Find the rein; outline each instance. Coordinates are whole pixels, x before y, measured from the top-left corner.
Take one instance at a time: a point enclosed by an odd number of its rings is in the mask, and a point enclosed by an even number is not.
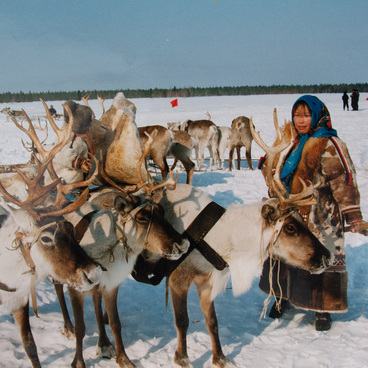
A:
[[[273,253],[274,247],[277,241],[281,231],[283,225],[286,218],[290,216],[293,212],[289,212],[279,218],[274,226],[274,229],[266,249],[267,254],[268,252],[270,264],[269,278],[270,290],[268,295],[264,302],[264,306],[260,316],[260,320],[265,316],[270,302],[273,295],[275,298],[276,306],[277,310],[281,308],[282,293],[279,299],[277,299],[276,295],[273,289],[273,270],[277,262],[273,262]],[[279,272],[277,274],[277,282],[280,287],[280,290],[282,290],[279,282]],[[262,240],[261,238],[260,250],[262,247]],[[277,263],[278,261],[278,265],[280,261],[278,258]],[[261,255],[262,265],[263,263]],[[280,268],[278,267],[278,272]],[[262,250],[261,250],[261,254],[262,254]]]
[[[124,216],[123,217],[121,221],[122,229],[119,229],[123,238],[125,239],[125,243],[128,248],[130,249],[128,245],[126,243],[126,239],[124,234],[125,226],[128,222],[133,220],[138,213],[140,211],[144,208],[150,205],[151,205],[151,214],[149,223],[147,229],[144,242],[144,249],[147,249],[148,244],[148,240],[151,228],[152,228],[153,217],[153,213],[154,209],[152,205],[152,203],[148,202],[140,205],[135,208],[126,215]]]

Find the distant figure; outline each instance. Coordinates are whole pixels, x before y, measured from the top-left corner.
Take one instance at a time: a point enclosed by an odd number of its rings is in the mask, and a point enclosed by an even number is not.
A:
[[[358,90],[357,89],[353,89],[353,91],[350,97],[351,97],[351,106],[353,111],[357,111],[358,110],[359,94]]]
[[[53,106],[54,105],[50,105],[49,112],[50,112],[52,116],[56,115],[57,111],[56,110]]]
[[[344,91],[344,93],[342,97],[343,103],[343,109],[344,111],[346,107],[348,111],[349,109],[349,96],[347,95],[347,91]]]

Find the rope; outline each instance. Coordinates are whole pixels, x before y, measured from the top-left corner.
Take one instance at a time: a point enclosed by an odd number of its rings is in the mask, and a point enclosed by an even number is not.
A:
[[[275,300],[277,310],[281,310],[282,290],[280,280],[280,259],[273,261],[273,252],[274,246],[280,234],[280,232],[285,220],[291,213],[283,216],[278,219],[268,245],[267,248],[267,252],[269,256],[270,267],[269,268],[269,280],[270,290],[268,295],[264,302],[264,304],[259,320],[265,317],[267,310],[273,296]],[[281,293],[280,297],[278,300],[275,292],[273,288],[273,271],[276,264],[278,264],[277,277],[277,283]],[[263,241],[261,243],[261,250],[262,246]]]

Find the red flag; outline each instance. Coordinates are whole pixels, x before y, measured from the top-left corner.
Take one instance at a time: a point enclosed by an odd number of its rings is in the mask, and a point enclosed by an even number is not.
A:
[[[178,107],[178,99],[175,99],[171,101],[172,108],[176,107],[177,105]]]

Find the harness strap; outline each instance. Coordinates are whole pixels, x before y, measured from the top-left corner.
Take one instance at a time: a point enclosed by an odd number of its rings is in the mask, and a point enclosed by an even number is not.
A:
[[[194,243],[195,248],[199,250],[202,255],[218,270],[222,270],[229,266],[223,259],[204,239],[204,238],[216,223],[222,216],[226,210],[226,209],[219,205],[215,202],[210,202],[198,215],[195,219],[184,232],[182,235],[188,239],[192,243]]]
[[[96,210],[94,210],[84,216],[75,227],[75,237],[78,243],[79,244],[88,228],[91,222],[92,218],[98,211]]]
[[[221,217],[226,210],[215,202],[210,202],[197,216],[182,235],[186,237],[190,242],[190,246],[187,252],[184,254],[177,260],[172,261],[162,257],[157,263],[153,265],[145,260],[143,256],[139,255],[135,264],[132,276],[136,281],[153,285],[158,285],[164,277],[169,277],[174,270],[183,262],[193,249],[198,249],[205,258],[218,270],[222,270],[229,266],[217,252],[210,247],[203,239],[210,230]],[[150,273],[154,276],[149,277]]]
[[[37,299],[36,296],[35,286],[36,268],[33,260],[30,254],[30,248],[28,247],[26,248],[23,242],[23,234],[18,232],[16,235],[17,244],[21,251],[23,257],[26,263],[30,268],[29,272],[31,273],[31,296],[32,306],[34,313],[37,318],[39,318],[38,313]]]

